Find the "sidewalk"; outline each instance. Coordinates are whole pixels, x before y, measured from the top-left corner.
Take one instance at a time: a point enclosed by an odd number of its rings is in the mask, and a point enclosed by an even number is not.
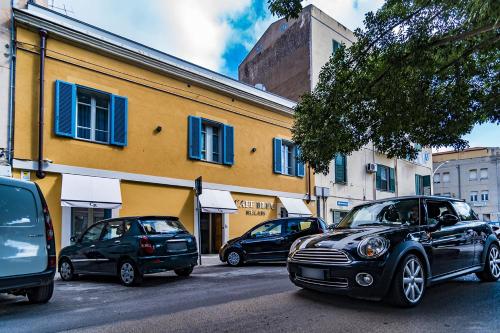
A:
[[[225,263],[221,262],[217,253],[212,255],[202,255],[202,265],[200,266],[212,266],[225,265]]]

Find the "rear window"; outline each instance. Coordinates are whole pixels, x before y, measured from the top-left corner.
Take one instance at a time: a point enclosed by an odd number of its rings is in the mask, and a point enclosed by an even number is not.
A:
[[[142,220],[140,221],[144,229],[147,234],[158,234],[176,232],[182,231],[186,231],[186,230],[180,221],[176,220],[158,219],[153,219],[151,220]]]
[[[31,192],[25,189],[11,186],[0,185],[0,227],[30,227],[37,223],[37,212],[35,198]]]

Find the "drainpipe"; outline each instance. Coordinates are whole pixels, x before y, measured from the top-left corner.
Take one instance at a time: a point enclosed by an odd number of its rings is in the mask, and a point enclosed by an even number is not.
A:
[[[311,201],[311,169],[309,165],[308,166],[308,170],[307,168],[308,173],[307,180],[307,197],[306,201],[308,205]]]
[[[461,171],[460,164],[457,165],[458,182],[458,199],[460,199],[462,198],[461,187]]]
[[[14,84],[15,76],[15,35],[14,13],[13,10],[14,4],[14,0],[11,0],[10,3],[11,16],[10,18],[11,22],[10,23],[10,56],[9,79],[9,98],[8,111],[7,144],[7,160],[10,165],[12,165],[13,159],[13,123],[14,105],[15,83]]]
[[[40,36],[40,62],[39,69],[40,67],[39,82],[39,116],[38,139],[38,168],[36,172],[36,176],[40,179],[44,179],[46,175],[43,169],[43,140],[44,118],[44,83],[45,61],[46,44],[47,34],[45,30],[41,29],[39,32]]]

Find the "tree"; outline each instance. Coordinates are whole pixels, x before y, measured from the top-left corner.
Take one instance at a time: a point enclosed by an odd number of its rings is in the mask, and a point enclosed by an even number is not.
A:
[[[328,172],[329,163],[337,153],[348,154],[372,142],[376,150],[391,157],[415,158],[418,152],[414,144],[435,147],[452,146],[456,149],[464,149],[468,144],[461,136],[470,132],[474,125],[486,122],[500,124],[499,97],[500,57],[500,0],[388,0],[376,13],[368,12],[364,19],[365,28],[354,31],[357,41],[347,49],[344,45],[333,54],[320,73],[318,84],[313,91],[302,96],[295,109],[295,123],[292,131],[294,140],[302,148],[302,159],[319,172]],[[270,0],[270,9],[276,15],[295,18],[301,12],[293,0]]]

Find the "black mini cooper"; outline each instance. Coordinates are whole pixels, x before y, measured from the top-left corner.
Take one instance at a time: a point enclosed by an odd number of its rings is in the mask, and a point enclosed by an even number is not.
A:
[[[412,196],[376,201],[356,207],[330,233],[299,238],[291,247],[287,263],[290,278],[293,283],[300,287],[327,292],[338,293],[361,298],[380,299],[385,298],[399,306],[411,307],[419,303],[429,285],[474,272],[481,281],[497,281],[500,276],[499,240],[488,224],[480,221],[469,205],[462,201],[448,198],[425,196]]]
[[[59,254],[59,273],[63,280],[72,280],[79,274],[87,274],[110,275],[118,276],[123,284],[127,286],[138,284],[142,281],[143,274],[172,270],[179,276],[189,276],[197,262],[198,256],[195,238],[187,231],[177,217],[165,216],[143,216],[139,217],[123,217],[101,221],[89,227],[78,239],[72,238],[73,244],[62,249]]]

